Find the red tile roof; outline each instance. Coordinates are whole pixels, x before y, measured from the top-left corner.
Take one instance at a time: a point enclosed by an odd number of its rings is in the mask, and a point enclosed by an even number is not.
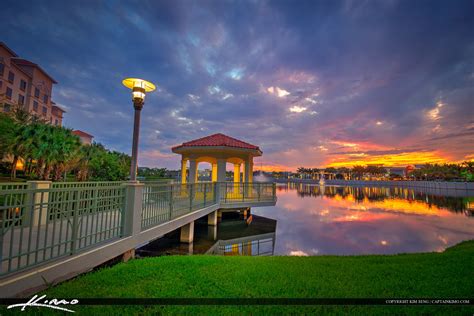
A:
[[[225,135],[220,133],[211,135],[184,143],[178,146],[173,147],[172,150],[185,147],[210,146],[221,146],[239,148],[256,150],[260,150],[259,147],[242,141]]]
[[[75,135],[84,137],[88,137],[93,138],[93,135],[91,135],[87,133],[80,130],[74,130],[72,133]]]
[[[21,66],[21,65],[25,66],[34,67],[41,71],[44,75],[48,77],[54,84],[58,84],[57,83],[54,78],[53,78],[40,67],[39,65],[24,59],[20,58],[12,58],[11,61],[13,62],[17,65]]]

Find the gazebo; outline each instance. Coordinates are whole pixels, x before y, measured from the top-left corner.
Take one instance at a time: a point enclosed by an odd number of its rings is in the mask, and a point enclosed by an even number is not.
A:
[[[181,167],[181,183],[196,183],[198,179],[198,164],[201,162],[209,162],[212,166],[212,182],[226,182],[226,162],[234,164],[234,182],[238,183],[242,182],[247,183],[251,183],[253,179],[253,158],[263,155],[259,147],[243,141],[219,133],[186,142],[172,148],[172,153],[182,154]],[[188,160],[189,166],[188,179],[186,172]],[[243,175],[241,180],[241,166]]]

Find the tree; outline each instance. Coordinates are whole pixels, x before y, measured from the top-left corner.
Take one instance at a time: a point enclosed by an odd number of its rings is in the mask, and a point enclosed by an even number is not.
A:
[[[31,123],[35,121],[35,117],[18,104],[13,104],[11,110],[7,115],[11,118],[10,124],[11,128],[11,132],[13,136],[13,142],[10,142],[7,151],[12,158],[11,171],[10,175],[11,179],[16,179],[16,170],[19,159],[25,156],[27,150],[25,141],[24,137],[25,131]]]
[[[356,165],[352,167],[352,173],[353,173],[359,181],[362,176],[363,176],[366,171],[366,168],[364,166]]]

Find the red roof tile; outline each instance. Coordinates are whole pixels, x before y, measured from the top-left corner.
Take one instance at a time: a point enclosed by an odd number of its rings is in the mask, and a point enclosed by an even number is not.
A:
[[[173,147],[172,150],[184,147],[210,146],[221,146],[239,148],[256,150],[260,150],[259,147],[242,141],[225,135],[220,133],[211,135],[184,143],[178,146]]]
[[[87,133],[80,130],[75,130],[71,133],[78,136],[87,137],[93,138],[93,135],[91,135]]]

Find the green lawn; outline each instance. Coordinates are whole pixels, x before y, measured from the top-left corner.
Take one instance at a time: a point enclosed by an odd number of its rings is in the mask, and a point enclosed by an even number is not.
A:
[[[406,254],[386,256],[373,255],[369,256],[261,257],[183,256],[168,256],[134,260],[84,275],[45,291],[48,297],[66,298],[107,297],[190,297],[197,298],[206,297],[301,298],[470,298],[474,298],[474,240],[460,244],[441,253]],[[474,314],[474,306],[417,306],[413,307],[385,306],[368,307],[362,306],[200,306],[187,307],[173,306],[159,307],[129,306],[125,307],[98,306],[94,307],[73,307],[80,313],[92,314],[101,313],[111,314],[184,313],[191,312],[221,314],[247,313],[254,314],[287,313],[378,314]]]

